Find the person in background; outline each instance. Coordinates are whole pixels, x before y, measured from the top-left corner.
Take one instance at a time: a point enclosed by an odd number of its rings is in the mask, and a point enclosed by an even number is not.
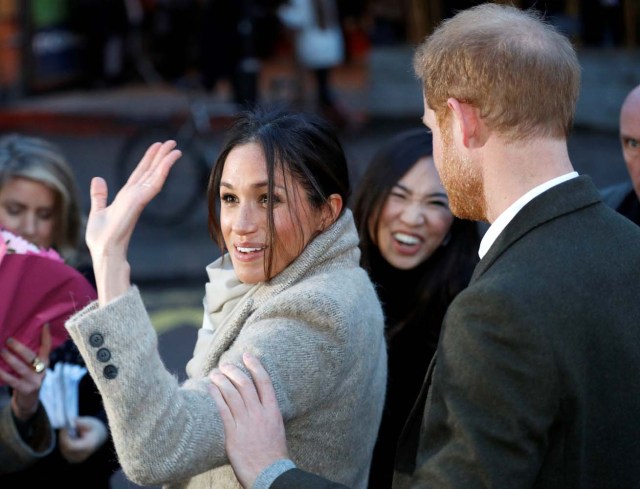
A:
[[[164,368],[157,346],[157,336],[136,286],[131,284],[127,248],[137,220],[147,203],[160,191],[169,171],[181,155],[174,140],[153,144],[108,207],[106,181],[94,177],[91,186],[91,205],[86,234],[96,276],[98,300],[71,317],[65,325],[80,350],[104,399],[118,455],[126,475],[137,484],[198,488],[238,488],[238,482],[225,452],[223,427],[218,410],[207,391],[209,371],[222,364],[242,365],[242,354],[249,351],[260,358],[274,380],[291,441],[291,454],[301,466],[358,488],[364,489],[383,405],[387,366],[382,310],[369,276],[359,265],[358,236],[351,212],[345,205],[351,188],[345,154],[335,131],[326,121],[314,115],[258,108],[240,114],[228,133],[210,177],[208,191],[209,229],[223,255],[208,266],[203,323],[187,370],[188,380],[182,384]],[[95,356],[100,349],[105,352],[106,363]]]
[[[640,479],[640,425],[635,417],[640,408],[640,356],[640,285],[637,272],[640,268],[640,228],[604,204],[590,177],[575,173],[566,148],[580,87],[580,66],[571,42],[533,11],[523,11],[512,6],[487,3],[462,11],[443,23],[417,48],[413,66],[424,87],[424,123],[433,133],[435,163],[456,217],[491,222],[479,246],[480,260],[467,288],[454,299],[446,314],[438,347],[416,405],[403,431],[397,454],[393,488],[440,488],[527,487],[539,489],[612,487],[634,489]],[[261,396],[242,371],[222,370],[212,377],[214,398],[226,415],[227,450],[237,472],[249,483],[268,472],[267,488],[280,489],[298,487],[336,487],[333,483],[281,462],[288,454],[272,403]],[[263,449],[254,462],[243,459],[242,450]],[[251,438],[252,416],[268,418]]]
[[[91,282],[93,277],[80,240],[83,224],[74,175],[64,156],[56,146],[40,138],[17,134],[0,137],[0,225],[42,248],[53,248],[71,265],[77,268]],[[78,384],[78,416],[71,430],[62,426],[56,426],[55,449],[45,457],[23,470],[0,477],[0,485],[4,487],[30,487],[43,477],[51,477],[64,482],[66,488],[90,487],[108,489],[111,476],[119,467],[109,433],[105,411],[99,394],[73,341],[69,339],[48,356],[49,375],[45,377],[43,388],[53,390],[52,397],[63,398],[58,392],[62,388],[60,382],[54,382],[54,370],[83,371]]]
[[[623,156],[630,179],[629,181],[610,186],[602,190],[603,201],[636,224],[640,225],[640,84],[629,92],[622,105],[620,115],[620,138]]]
[[[455,218],[449,208],[448,198],[434,165],[431,135],[423,127],[403,131],[392,138],[377,151],[362,177],[354,201],[353,210],[360,238],[361,264],[369,273],[383,306],[388,357],[388,378],[384,409],[369,476],[369,488],[391,488],[396,447],[402,429],[417,398],[430,362],[436,348],[444,315],[453,298],[467,286],[478,259],[477,251],[480,239],[476,222]]]
[[[339,106],[331,84],[331,78],[333,70],[345,61],[345,42],[337,5],[335,0],[290,0],[279,7],[278,11],[279,17],[283,24],[292,31],[295,51],[297,61],[304,70],[310,70],[313,74],[315,85],[315,101],[317,112],[334,124],[339,129],[345,128],[349,121],[346,112]]]
[[[43,325],[40,348],[37,354],[18,341],[10,339],[0,352],[0,355],[13,370],[12,374],[0,368],[0,382],[13,390],[10,396],[0,396],[0,481],[5,474],[22,470],[49,455],[54,450],[55,436],[45,409],[39,399],[40,390],[45,374],[46,363],[40,363],[49,356],[51,340],[48,325]]]

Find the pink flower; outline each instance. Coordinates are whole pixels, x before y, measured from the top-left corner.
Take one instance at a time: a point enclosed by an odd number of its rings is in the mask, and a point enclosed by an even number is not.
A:
[[[52,248],[47,249],[41,248],[19,236],[3,228],[0,228],[0,232],[2,236],[2,242],[3,246],[0,246],[0,255],[15,253],[18,254],[31,254],[41,256],[55,261],[64,262],[63,258]]]

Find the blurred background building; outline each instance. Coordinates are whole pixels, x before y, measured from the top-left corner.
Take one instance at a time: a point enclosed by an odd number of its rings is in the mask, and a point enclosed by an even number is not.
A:
[[[176,82],[192,76],[214,62],[216,66],[229,61],[221,54],[240,56],[264,62],[291,55],[291,41],[279,24],[275,10],[282,1],[274,0],[0,0],[0,100],[6,101],[30,95],[75,87],[103,87],[139,81],[168,80]],[[339,5],[346,42],[348,62],[358,62],[375,48],[417,44],[442,19],[477,2],[466,0],[340,0]],[[580,47],[638,49],[639,40],[640,1],[636,0],[515,0],[509,2],[521,7],[539,9]],[[202,51],[203,31],[208,37],[204,40],[215,44]],[[207,12],[214,12],[217,23],[208,23]]]
[[[313,78],[296,64],[291,33],[282,28],[275,11],[284,0],[0,0],[0,132],[16,131],[46,138],[57,144],[67,156],[78,178],[83,210],[89,210],[88,182],[95,175],[103,176],[114,191],[121,183],[116,171],[137,130],[157,123],[177,132],[185,118],[200,121],[200,108],[211,121],[233,115],[234,99],[308,104]],[[413,48],[443,19],[478,2],[467,0],[338,0],[346,49],[345,64],[332,73],[332,83],[352,122],[341,135],[355,182],[381,142],[400,130],[421,125],[422,97],[411,63]],[[619,110],[625,95],[640,82],[640,0],[511,0],[516,6],[541,9],[575,44],[583,71],[574,131],[569,140],[570,156],[578,172],[590,174],[599,188],[628,179],[621,152],[618,131]],[[184,378],[184,366],[191,353],[202,314],[204,267],[219,255],[206,230],[206,208],[204,198],[196,210],[172,225],[156,225],[141,221],[129,249],[133,281],[140,286],[160,339],[161,354],[169,369]],[[214,161],[224,126],[213,124],[213,131],[202,138],[208,165]],[[114,489],[138,488],[119,472],[112,485]],[[184,174],[188,165],[184,160],[178,166]]]

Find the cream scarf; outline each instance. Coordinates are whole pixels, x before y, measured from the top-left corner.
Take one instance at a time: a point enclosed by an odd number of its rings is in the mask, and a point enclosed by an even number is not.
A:
[[[244,284],[236,277],[230,257],[226,254],[207,266],[206,270],[209,280],[205,287],[205,296],[203,300],[204,313],[202,326],[198,333],[198,337],[192,359],[187,363],[186,370],[190,379],[204,374],[201,369],[210,345],[223,322],[231,315],[237,306],[254,293],[260,284]]]

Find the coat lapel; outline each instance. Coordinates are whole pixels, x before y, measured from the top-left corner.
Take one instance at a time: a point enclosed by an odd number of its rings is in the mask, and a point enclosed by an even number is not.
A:
[[[484,273],[506,250],[529,232],[550,221],[564,215],[597,203],[601,201],[599,193],[588,176],[580,176],[555,186],[541,194],[528,203],[513,219],[502,232],[487,253],[477,265],[471,278],[470,285]]]

